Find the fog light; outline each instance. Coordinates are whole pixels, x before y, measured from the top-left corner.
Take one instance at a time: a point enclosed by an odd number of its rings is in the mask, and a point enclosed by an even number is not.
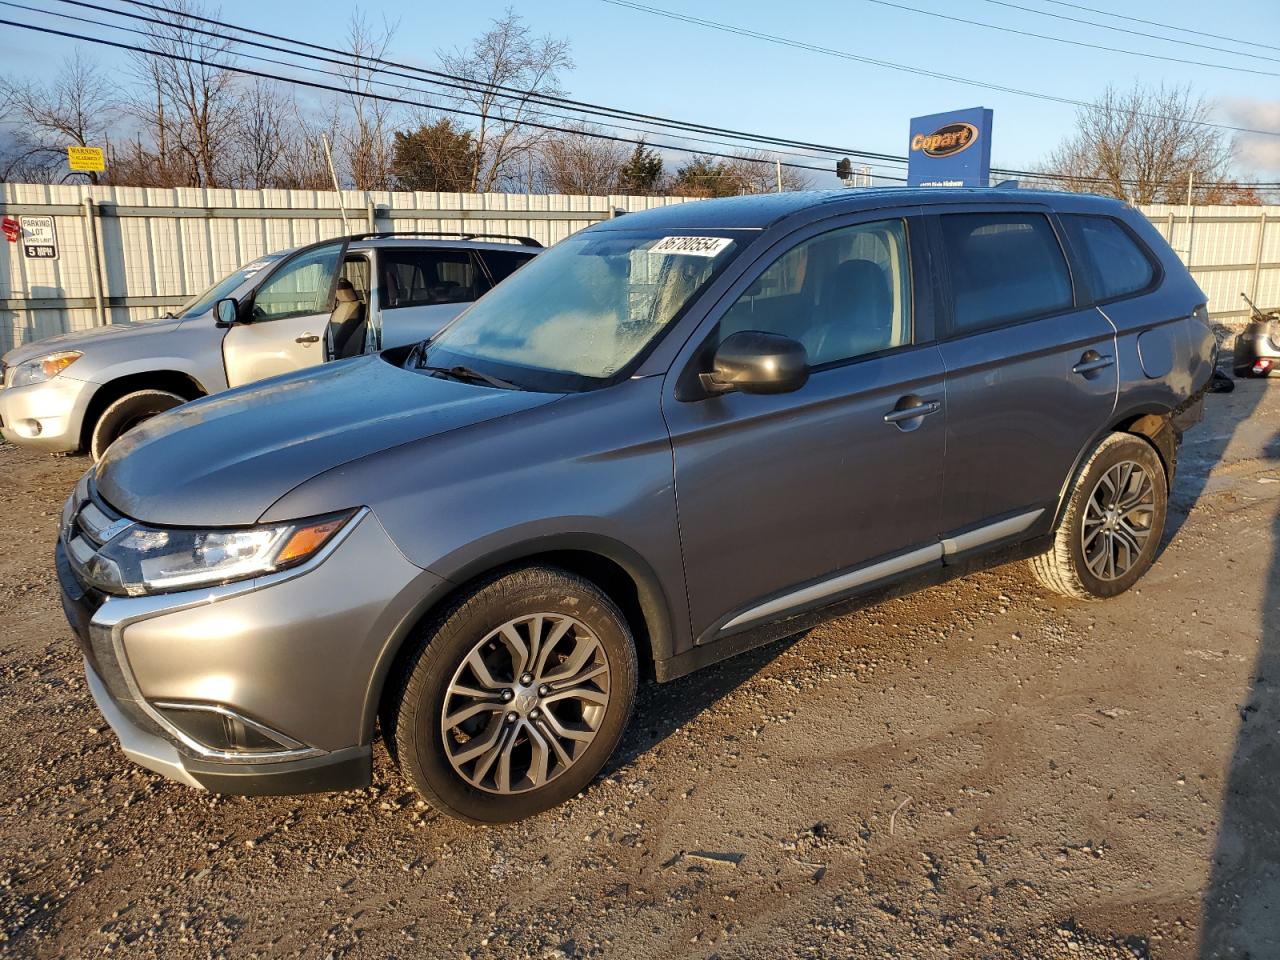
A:
[[[30,437],[38,437],[42,432],[42,425],[38,420],[32,419],[20,420],[17,425],[20,432],[24,435]]]
[[[305,749],[304,745],[219,705],[187,703],[155,703],[155,707],[170,724],[196,745],[208,751],[245,754],[268,753]]]

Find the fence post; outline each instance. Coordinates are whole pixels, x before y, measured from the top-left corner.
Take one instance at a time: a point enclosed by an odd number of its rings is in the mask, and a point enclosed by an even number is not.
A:
[[[91,197],[83,197],[84,219],[88,251],[91,261],[90,276],[98,325],[107,325],[108,321],[103,286],[103,272],[98,235],[97,212],[95,202]]]
[[[1257,302],[1263,258],[1265,237],[1267,225],[1267,215],[1264,209],[1260,214],[1258,226],[1258,238],[1256,248],[1255,262],[1251,290],[1251,298],[1255,303]]]
[[[376,219],[376,207],[370,193],[366,190],[366,213],[368,224],[368,233],[377,233]]]

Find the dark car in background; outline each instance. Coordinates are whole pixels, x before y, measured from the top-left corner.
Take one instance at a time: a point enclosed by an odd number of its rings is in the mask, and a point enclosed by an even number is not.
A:
[[[1158,233],[1135,210],[1103,198],[1012,190],[879,190],[735,198],[665,207],[593,226],[540,255],[425,343],[332,363],[198,401],[150,420],[114,444],[67,501],[56,556],[66,611],[82,643],[90,688],[130,758],[194,787],[242,794],[344,789],[370,782],[372,742],[379,728],[405,776],[439,810],[475,822],[504,822],[540,812],[584,789],[612,755],[630,715],[642,670],[667,681],[882,596],[994,563],[1025,557],[1048,588],[1088,601],[1129,589],[1156,559],[1182,430],[1196,421],[1215,358],[1204,295]]]

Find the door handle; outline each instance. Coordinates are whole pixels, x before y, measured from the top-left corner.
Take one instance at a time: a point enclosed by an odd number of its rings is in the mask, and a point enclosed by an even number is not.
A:
[[[1093,351],[1086,351],[1079,362],[1072,369],[1073,373],[1085,375],[1111,366],[1115,363],[1112,355],[1101,355]]]
[[[311,334],[309,335],[300,336],[295,339],[295,343],[304,344],[309,344],[318,342],[320,339],[319,335]]]
[[[885,414],[883,418],[885,423],[895,424],[923,417],[936,412],[941,409],[941,403],[937,401],[928,401],[915,406],[897,408]]]

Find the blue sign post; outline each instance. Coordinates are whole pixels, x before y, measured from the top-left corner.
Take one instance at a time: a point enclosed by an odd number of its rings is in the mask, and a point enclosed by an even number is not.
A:
[[[908,172],[908,185],[913,186],[936,187],[989,186],[992,114],[990,109],[979,107],[913,118],[910,123],[910,142]]]

